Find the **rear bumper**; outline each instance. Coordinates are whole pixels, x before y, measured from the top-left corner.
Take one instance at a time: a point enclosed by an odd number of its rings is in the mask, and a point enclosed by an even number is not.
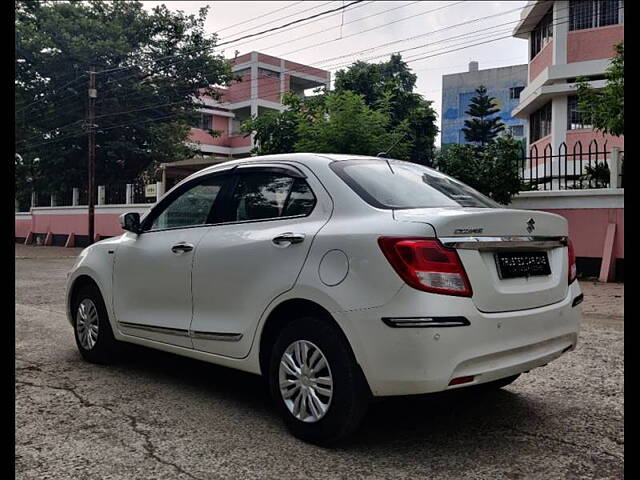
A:
[[[565,299],[553,305],[521,311],[488,314],[479,312],[470,298],[446,297],[420,292],[409,287],[403,287],[393,300],[382,307],[360,311],[342,312],[342,320],[358,361],[375,396],[405,395],[440,391],[483,383],[524,372],[542,366],[576,347],[581,314],[580,306],[572,306],[573,300],[581,294],[578,282],[573,282]],[[418,316],[465,316],[470,325],[444,328],[392,328],[381,321],[382,317],[413,317]],[[464,376],[475,376],[472,382],[449,387],[450,380]]]

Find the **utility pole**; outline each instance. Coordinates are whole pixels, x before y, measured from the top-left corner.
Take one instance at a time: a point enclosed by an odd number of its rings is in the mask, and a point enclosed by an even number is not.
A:
[[[88,107],[88,242],[90,246],[94,242],[95,237],[94,232],[94,217],[95,209],[94,205],[95,183],[95,105],[97,94],[95,79],[95,67],[91,66],[89,72]]]

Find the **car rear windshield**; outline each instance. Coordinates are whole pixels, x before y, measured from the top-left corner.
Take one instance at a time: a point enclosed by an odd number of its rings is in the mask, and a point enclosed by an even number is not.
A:
[[[353,160],[335,161],[330,164],[331,169],[364,200],[374,207],[389,209],[402,209],[432,207],[457,207],[502,208],[499,204],[468,186],[435,170],[417,164],[394,160],[372,159],[370,160]]]

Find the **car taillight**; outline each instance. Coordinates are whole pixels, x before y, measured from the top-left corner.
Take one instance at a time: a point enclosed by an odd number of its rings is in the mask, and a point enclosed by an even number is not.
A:
[[[576,279],[577,275],[576,259],[575,254],[574,248],[571,240],[569,238],[568,243],[568,283],[570,284]]]
[[[378,242],[384,254],[394,269],[407,284],[419,290],[435,293],[468,297],[472,296],[472,290],[464,268],[456,251],[445,247],[436,239],[385,237],[379,237]]]

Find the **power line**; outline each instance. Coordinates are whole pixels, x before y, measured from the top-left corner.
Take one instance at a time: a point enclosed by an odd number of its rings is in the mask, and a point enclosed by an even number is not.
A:
[[[347,35],[340,38],[324,42],[324,44],[346,39],[384,27],[407,20],[414,19],[421,16],[458,5],[465,2],[461,1],[458,1],[456,2],[450,3],[443,6],[432,9],[413,15],[409,16],[390,22],[364,30]],[[291,54],[311,48],[318,45],[318,44],[313,45],[301,48],[281,54],[282,56]],[[509,13],[506,12],[502,14]]]
[[[295,16],[327,5],[336,1],[332,0],[313,7],[307,8],[298,12],[279,18],[275,20],[271,20],[262,24],[253,27],[249,27],[248,29],[243,32],[239,32],[231,35],[238,35],[271,24],[275,23],[277,21],[281,21],[285,19],[290,18]]]
[[[214,48],[218,48],[225,45],[238,42],[238,41],[263,35],[267,33],[283,29],[307,20],[318,18],[322,16],[341,11],[347,9],[352,6],[363,2],[363,0],[355,0],[349,4],[315,14],[301,19],[295,20],[286,24],[275,27],[259,32],[247,35],[231,40],[222,43],[215,46]],[[109,72],[133,68],[133,66],[129,66],[127,67],[116,67],[109,69],[102,70],[97,74],[103,74]],[[155,59],[155,62],[166,59],[180,57],[185,55],[188,53],[186,52],[181,53]]]
[[[217,33],[233,28],[237,26],[252,22],[254,20],[268,16],[273,14],[290,8],[303,2],[303,0],[293,3],[281,8],[272,11],[266,14],[259,15],[251,18],[223,28],[217,30]],[[325,5],[333,2],[327,2],[319,6]],[[296,13],[298,14],[303,12],[309,10],[309,9]],[[314,9],[320,7],[318,6],[311,8]],[[251,28],[258,28],[258,26]]]
[[[407,7],[416,3],[422,2],[424,0],[416,0],[404,5],[398,6],[400,7],[395,7],[373,14],[357,18],[345,23],[342,25],[320,30],[316,32],[310,34],[292,38],[287,39],[286,41],[264,47],[260,49],[266,51],[269,49],[273,48],[293,42],[300,39],[305,39],[333,30],[340,28],[341,26],[345,26],[354,23],[376,16],[392,11]]]
[[[280,30],[293,25],[300,23],[304,21],[314,19],[332,13],[344,11],[344,10],[353,5],[363,2],[363,0],[356,0],[348,4],[338,7],[331,10],[327,10],[302,19],[295,20],[286,24],[271,28],[263,31],[245,35],[240,37],[223,42],[217,45],[217,48],[228,44],[235,43],[238,41],[259,36],[275,31]]]
[[[352,11],[370,4],[375,3],[375,0],[367,0],[369,1],[358,2],[358,4],[353,7]],[[289,31],[297,29],[315,22],[319,21],[318,19],[314,19],[306,23],[301,23],[293,28],[287,29]],[[323,16],[325,17],[320,20],[324,20],[341,14],[347,8],[341,8],[340,10],[329,15]],[[262,39],[281,34],[282,32],[275,31],[262,36]],[[252,40],[246,41],[235,46],[237,47],[247,44],[252,42]],[[241,38],[230,40],[235,43],[235,42],[241,40]],[[215,46],[217,48],[223,44]],[[348,5],[343,7],[348,7]],[[305,21],[306,19],[301,20]]]

